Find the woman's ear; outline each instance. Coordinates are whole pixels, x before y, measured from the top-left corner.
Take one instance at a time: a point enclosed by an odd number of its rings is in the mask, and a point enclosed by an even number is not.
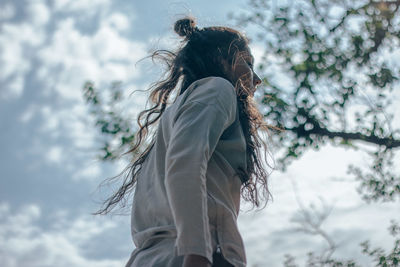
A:
[[[227,61],[229,60],[223,59],[221,59],[221,65],[223,69],[223,72],[228,80],[232,82],[232,81],[233,75],[232,77],[233,70],[231,64]]]

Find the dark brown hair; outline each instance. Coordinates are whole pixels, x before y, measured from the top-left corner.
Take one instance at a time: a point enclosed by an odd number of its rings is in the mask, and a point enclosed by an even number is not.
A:
[[[143,147],[151,125],[157,122],[167,106],[170,95],[175,89],[179,89],[178,95],[184,93],[191,83],[199,79],[211,76],[223,77],[229,80],[226,68],[223,64],[223,59],[230,66],[234,65],[238,56],[245,51],[248,51],[248,39],[238,31],[227,27],[207,27],[200,30],[195,24],[195,19],[188,17],[176,21],[174,28],[175,32],[184,38],[176,53],[166,50],[157,50],[150,56],[153,60],[158,59],[165,63],[167,68],[164,78],[153,84],[149,89],[150,93],[149,100],[155,105],[139,113],[137,121],[139,128],[133,148],[125,153],[132,153],[133,159],[121,174],[111,179],[119,178],[122,174],[126,174],[120,188],[104,202],[104,207],[94,214],[105,214],[112,210],[117,204],[124,206],[126,198],[135,186],[137,175],[154,144],[155,131],[149,144],[142,152],[138,151]],[[267,144],[259,137],[258,129],[268,131],[268,126],[263,121],[263,117],[258,110],[252,98],[248,96],[249,88],[243,87],[244,82],[240,79],[234,83],[237,93],[240,122],[246,139],[247,147],[247,170],[239,169],[238,174],[242,181],[242,197],[259,208],[262,198],[266,204],[271,195],[268,189],[268,173],[262,163],[260,151],[264,151],[265,161],[268,167],[267,156]],[[261,189],[262,195],[258,194]]]

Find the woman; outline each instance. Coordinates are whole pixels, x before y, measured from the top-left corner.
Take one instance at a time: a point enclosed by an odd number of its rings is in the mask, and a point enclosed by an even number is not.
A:
[[[225,27],[210,27],[199,29],[192,18],[184,18],[175,23],[175,32],[184,38],[182,45],[176,53],[165,51],[156,51],[153,56],[164,60],[168,67],[166,78],[153,86],[150,97],[156,106],[139,113],[138,123],[140,127],[135,145],[131,151],[136,158],[130,166],[124,183],[115,194],[108,199],[101,213],[106,213],[116,205],[135,186],[131,220],[133,240],[136,246],[126,266],[246,266],[246,259],[242,239],[237,226],[240,196],[259,207],[261,198],[267,201],[270,195],[267,186],[267,173],[263,168],[260,155],[261,146],[267,151],[257,132],[259,128],[267,129],[252,99],[256,86],[262,82],[253,70],[254,61],[244,35],[233,29]],[[147,149],[141,153],[137,151],[148,131],[148,127],[159,120],[158,126]],[[170,94],[179,88],[179,92],[174,102],[167,107]],[[152,114],[158,115],[151,119]]]

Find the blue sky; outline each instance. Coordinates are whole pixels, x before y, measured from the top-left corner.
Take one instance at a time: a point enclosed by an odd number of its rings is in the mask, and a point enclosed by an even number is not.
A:
[[[133,115],[144,105],[145,95],[128,96],[133,89],[145,89],[157,75],[158,69],[143,63],[135,66],[136,62],[147,55],[152,48],[172,48],[179,40],[172,31],[173,21],[185,14],[192,14],[197,17],[199,26],[220,25],[234,26],[234,22],[227,19],[228,12],[246,10],[244,1],[154,1],[69,0],[37,1],[4,1],[0,2],[0,106],[1,144],[0,161],[1,172],[0,187],[0,261],[4,267],[25,266],[120,266],[125,263],[134,247],[130,235],[129,216],[95,216],[89,215],[99,206],[96,202],[101,194],[95,189],[102,180],[119,172],[124,163],[102,163],[96,159],[101,138],[95,128],[82,97],[81,89],[86,80],[93,80],[99,88],[107,88],[113,80],[121,80]],[[334,207],[323,228],[339,245],[335,257],[355,257],[369,266],[367,259],[360,254],[359,243],[367,239],[388,248],[391,242],[386,230],[391,218],[399,219],[399,207],[392,203],[366,205],[356,191],[357,184],[346,173],[348,163],[364,164],[366,156],[359,152],[327,146],[318,152],[310,151],[300,160],[291,165],[286,173],[272,173],[271,188],[275,199],[262,211],[244,211],[239,218],[239,225],[245,242],[249,266],[282,266],[284,255],[289,253],[303,260],[308,251],[327,246],[321,238],[296,231],[299,203],[308,208],[312,203],[318,210],[324,209],[322,203]],[[262,54],[262,44],[252,43],[251,47],[258,63]],[[379,229],[375,225],[386,225]]]

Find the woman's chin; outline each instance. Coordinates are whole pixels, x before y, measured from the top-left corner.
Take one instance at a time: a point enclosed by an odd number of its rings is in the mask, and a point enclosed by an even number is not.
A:
[[[254,97],[254,94],[256,89],[254,88],[252,88],[249,94],[250,97]]]

